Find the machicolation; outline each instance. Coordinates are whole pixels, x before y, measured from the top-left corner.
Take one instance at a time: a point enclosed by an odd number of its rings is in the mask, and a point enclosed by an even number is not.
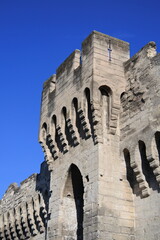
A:
[[[60,65],[55,74],[44,83],[42,95],[39,134],[39,141],[44,152],[44,161],[41,165],[40,174],[34,174],[22,182],[19,188],[15,183],[10,185],[0,202],[0,240],[16,240],[20,239],[49,240],[160,240],[160,110],[160,54],[156,52],[156,46],[155,42],[150,42],[131,58],[129,56],[129,44],[123,41],[101,33],[94,31],[82,42],[82,51],[76,50]]]

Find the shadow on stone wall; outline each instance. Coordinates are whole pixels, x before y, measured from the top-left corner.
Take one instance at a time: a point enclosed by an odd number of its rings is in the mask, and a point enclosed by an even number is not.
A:
[[[45,239],[47,239],[47,232],[48,224],[48,220],[50,220],[50,215],[48,211],[49,211],[49,201],[51,194],[50,185],[51,173],[48,168],[48,165],[45,160],[41,165],[40,173],[37,175],[36,184],[36,191],[40,192],[41,195],[45,204],[45,206],[47,214],[46,219],[43,219],[45,230]],[[41,218],[43,218],[43,212],[41,215]],[[41,209],[40,212],[42,212]]]

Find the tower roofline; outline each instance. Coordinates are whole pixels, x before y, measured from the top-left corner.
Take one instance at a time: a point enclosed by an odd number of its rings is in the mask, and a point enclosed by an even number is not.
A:
[[[107,38],[111,39],[112,40],[120,42],[129,46],[130,44],[128,42],[115,37],[113,37],[109,35],[105,34],[95,30],[93,30],[84,40],[82,43],[82,47],[84,43],[90,38],[95,35],[96,36]]]

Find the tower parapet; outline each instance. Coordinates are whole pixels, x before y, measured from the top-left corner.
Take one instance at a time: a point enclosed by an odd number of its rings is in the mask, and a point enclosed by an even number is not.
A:
[[[156,54],[156,46],[154,42],[150,42],[139,51],[136,55],[129,59],[129,43],[120,40],[98,32],[94,31],[82,42],[82,50],[75,50],[58,68],[55,74],[50,77],[44,84],[43,88],[39,134],[39,140],[44,152],[45,158],[39,175],[35,174],[23,182],[19,188],[16,184],[11,184],[0,203],[0,240],[30,239],[37,240],[62,240],[66,239],[81,240],[141,240],[151,240],[160,239],[159,223],[160,219],[159,195],[160,173],[160,92],[160,54]]]
[[[120,105],[120,100],[119,100],[121,92],[124,91],[125,86],[123,62],[129,59],[129,44],[125,42],[106,35],[95,31],[93,31],[84,41],[82,44],[82,51],[76,50],[63,62],[57,70],[55,75],[53,76],[45,83],[42,97],[42,106],[39,139],[43,147],[45,152],[48,152],[48,161],[51,159],[53,154],[55,159],[59,156],[59,151],[68,152],[68,143],[64,125],[68,125],[68,132],[72,133],[71,139],[78,145],[80,136],[77,130],[77,126],[75,126],[75,119],[79,119],[80,124],[84,132],[82,133],[83,137],[93,137],[94,144],[100,141],[102,142],[103,128],[101,121],[101,115],[100,108],[103,103],[102,102],[106,97],[107,105],[107,119],[103,120],[107,122],[107,131],[113,134],[117,131],[117,122]],[[61,145],[56,143],[56,137],[60,139],[63,150],[59,149]],[[53,128],[55,128],[54,139],[51,139]],[[48,151],[46,144],[47,135],[49,140],[47,140],[50,150]],[[87,115],[90,108],[90,116]],[[43,135],[45,139],[43,140]]]
[[[116,192],[121,185],[119,181],[121,177],[119,157],[119,129],[120,97],[125,88],[126,83],[123,63],[129,59],[129,44],[125,42],[95,31],[94,31],[83,41],[81,53],[78,49],[72,53],[57,70],[55,75],[53,76],[45,83],[42,98],[42,106],[40,126],[39,139],[44,151],[46,160],[51,171],[53,172],[51,186],[58,181],[58,186],[54,187],[54,193],[50,200],[51,204],[55,205],[54,212],[51,213],[53,217],[49,224],[50,229],[52,230],[51,236],[61,235],[65,238],[69,237],[81,239],[83,235],[85,239],[107,239],[103,236],[106,231],[104,224],[102,231],[98,232],[99,227],[102,228],[102,221],[109,224],[110,220],[115,221],[115,216],[110,217],[102,210],[108,207],[105,203],[109,203],[110,211],[113,211],[115,215],[119,215],[119,210],[114,210],[112,204],[117,201],[120,191]],[[119,200],[119,207],[123,206],[126,202],[131,200],[131,196]],[[132,201],[130,206],[126,205],[125,213],[131,217],[130,209],[134,207]],[[112,192],[109,197],[106,193],[107,189]],[[131,229],[134,225],[133,218],[130,222]],[[122,216],[122,222],[125,222],[126,218]],[[62,201],[61,208],[57,203]],[[103,193],[105,184],[107,187]],[[118,218],[114,224],[117,224]],[[53,89],[51,87],[54,82]],[[121,224],[121,228],[125,227]],[[71,225],[75,227],[70,228]]]

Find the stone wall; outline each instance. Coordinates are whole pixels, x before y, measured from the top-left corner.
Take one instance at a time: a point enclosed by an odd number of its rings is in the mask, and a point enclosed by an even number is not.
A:
[[[132,239],[134,225],[132,193],[126,182],[121,180],[120,162],[119,153],[119,125],[118,118],[120,111],[120,96],[125,87],[125,82],[123,62],[129,59],[129,44],[124,42],[103,34],[94,31],[82,44],[81,61],[80,61],[80,52],[77,50],[71,54],[57,70],[57,74],[51,77],[44,85],[39,139],[44,150],[47,161],[52,172],[52,178],[51,187],[53,194],[50,199],[51,213],[51,219],[49,225],[48,237],[51,239],[82,239],[82,232],[85,239],[108,239],[115,238]],[[74,187],[74,179],[72,178],[72,166],[76,166],[80,171],[83,184],[80,184],[83,190],[77,195],[82,196],[77,200]],[[64,194],[66,183],[71,192]],[[84,212],[80,223],[79,220],[79,212]],[[82,210],[77,207],[78,200],[83,208]],[[71,175],[69,182],[67,175]],[[124,212],[120,213],[123,206]],[[80,227],[83,223],[83,229]]]
[[[47,222],[48,216],[48,211],[47,206],[48,198],[47,194],[49,189],[49,173],[47,169],[48,168],[44,162],[42,165],[41,173],[37,175],[38,174],[33,174],[27,179],[22,182],[19,187],[15,182],[9,186],[0,203],[0,239],[32,239],[34,236],[34,239],[45,239],[45,230]]]
[[[150,42],[133,57],[125,63],[125,74],[127,82],[126,89],[121,96],[122,105],[121,122],[121,151],[124,151],[125,159],[128,166],[128,179],[133,190],[135,210],[135,233],[136,239],[145,239],[147,240],[160,239],[160,235],[159,224],[160,220],[159,213],[160,208],[158,203],[160,199],[159,191],[160,173],[159,155],[160,147],[160,114],[159,110],[160,106],[160,93],[159,95],[160,80],[159,76],[160,70],[160,54],[156,54],[156,46],[154,42]],[[129,177],[129,172],[132,172],[132,177]]]
[[[159,222],[159,191],[160,173],[159,154],[160,150],[159,109],[159,75],[160,55],[156,53],[156,47],[154,41],[148,44],[129,60],[129,44],[125,42],[95,31],[94,31],[82,42],[82,51],[76,50],[60,65],[55,74],[44,83],[42,96],[41,113],[39,133],[39,141],[43,149],[45,160],[42,164],[40,174],[35,174],[22,182],[19,188],[16,184],[11,184],[0,203],[0,240],[16,239],[81,240],[94,240],[98,239],[105,240],[156,240],[160,239]]]

